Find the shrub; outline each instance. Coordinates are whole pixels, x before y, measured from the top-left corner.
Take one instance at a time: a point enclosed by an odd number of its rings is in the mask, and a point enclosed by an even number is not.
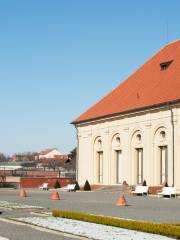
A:
[[[57,188],[61,188],[61,186],[58,180],[57,179],[54,185],[54,188],[57,189]]]
[[[75,182],[76,186],[75,184],[75,189],[73,190],[77,191],[80,190],[80,187],[77,181]]]
[[[87,179],[84,185],[84,191],[91,191],[91,187]]]
[[[146,180],[144,180],[142,186],[147,186]]]
[[[128,186],[128,184],[124,179],[123,184],[124,186]]]
[[[53,210],[52,214],[53,214],[54,217],[58,217],[72,219],[89,222],[117,227],[133,230],[150,233],[162,235],[175,238],[180,240],[180,227],[175,225],[167,224],[156,223],[140,221],[127,220],[110,217],[89,214],[77,212],[73,212],[64,210]]]
[[[164,184],[164,187],[168,187],[168,183],[166,181]]]
[[[15,188],[15,185],[11,183],[4,182],[0,182],[0,188]]]

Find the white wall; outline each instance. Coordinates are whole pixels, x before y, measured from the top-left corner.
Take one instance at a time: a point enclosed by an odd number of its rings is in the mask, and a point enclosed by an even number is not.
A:
[[[103,159],[104,163],[103,174],[103,184],[116,184],[116,175],[115,150],[122,150],[123,166],[123,179],[127,181],[130,184],[136,184],[136,161],[135,148],[143,148],[143,177],[147,182],[148,185],[159,185],[160,164],[159,163],[159,146],[168,146],[168,184],[172,185],[173,181],[172,140],[172,134],[171,113],[168,107],[164,107],[164,108],[131,114],[124,116],[120,115],[116,117],[77,125],[79,146],[78,153],[78,180],[80,184],[83,184],[87,178],[91,184],[97,184],[97,151],[103,151]],[[175,186],[180,189],[180,105],[173,108],[175,135],[175,144],[174,148],[175,158]],[[160,133],[164,130],[166,135],[162,140]],[[141,141],[137,140],[137,134],[141,134]],[[103,141],[101,147],[97,145],[99,140]],[[120,143],[116,143],[116,137],[120,137]]]

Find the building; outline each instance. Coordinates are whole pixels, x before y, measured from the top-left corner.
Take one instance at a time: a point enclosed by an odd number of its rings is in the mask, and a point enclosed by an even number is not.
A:
[[[22,169],[23,167],[22,163],[14,162],[0,162],[0,176],[4,171],[4,176],[5,174],[5,172],[8,171],[14,171]]]
[[[91,184],[122,184],[123,180],[130,184],[141,184],[145,179],[148,185],[157,186],[165,182],[180,189],[180,40],[168,44],[164,47],[137,70],[130,77],[74,121],[73,122],[77,129],[78,147],[77,175],[79,183],[83,184],[87,178]]]
[[[21,162],[30,161],[34,161],[38,158],[38,154],[36,153],[30,152],[26,152],[24,153],[20,153],[14,154],[10,159],[9,157],[9,161],[14,162]]]
[[[64,154],[60,153],[56,148],[52,149],[47,149],[42,151],[38,154],[38,158],[41,159],[56,158],[60,158],[62,156],[63,158]]]

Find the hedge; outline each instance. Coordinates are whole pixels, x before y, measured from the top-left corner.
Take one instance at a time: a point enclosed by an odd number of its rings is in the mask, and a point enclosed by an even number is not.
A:
[[[54,185],[54,188],[57,189],[57,188],[61,188],[61,186],[58,180],[57,179]]]
[[[91,187],[88,181],[87,179],[84,185],[84,189],[83,187],[84,191],[91,191]]]
[[[62,210],[53,210],[52,214],[53,214],[54,217],[58,217],[71,219],[89,222],[93,223],[100,224],[117,227],[144,232],[162,235],[175,238],[180,240],[180,226],[178,225],[157,223],[141,221],[127,220],[104,216],[88,214],[86,213],[77,212]]]
[[[76,181],[75,184],[75,188],[74,189],[75,191],[79,191],[80,189],[80,187],[78,181]]]

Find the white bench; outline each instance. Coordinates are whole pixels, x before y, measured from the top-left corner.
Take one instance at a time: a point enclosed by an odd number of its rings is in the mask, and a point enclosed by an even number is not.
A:
[[[48,183],[43,183],[42,186],[39,187],[39,189],[46,190],[48,190]]]
[[[136,187],[135,191],[133,191],[130,193],[138,195],[139,194],[144,195],[148,195],[148,188],[150,187],[146,186],[136,186]]]
[[[66,190],[70,192],[71,191],[75,191],[75,188],[76,184],[68,184],[66,188],[63,188]]]
[[[158,197],[163,196],[170,196],[170,198],[171,198],[173,194],[176,198],[176,188],[174,187],[163,187],[162,192],[160,192],[158,193]]]

